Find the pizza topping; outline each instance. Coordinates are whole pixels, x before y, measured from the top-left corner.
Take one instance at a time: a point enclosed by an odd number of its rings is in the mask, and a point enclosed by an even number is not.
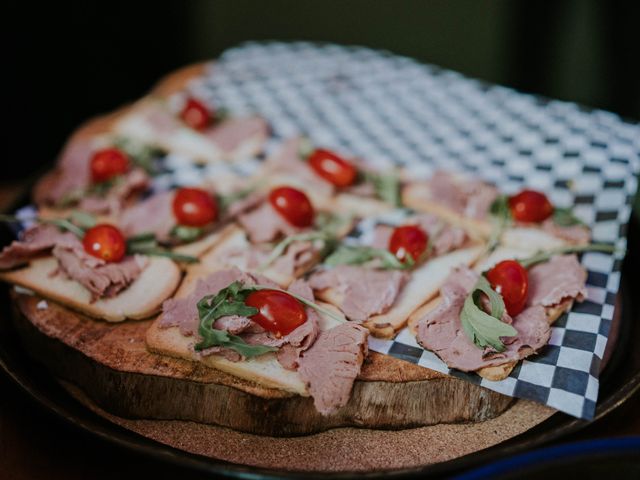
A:
[[[82,241],[85,251],[91,255],[107,262],[119,262],[125,255],[127,246],[125,238],[119,229],[112,225],[108,224],[99,224],[86,231]]]
[[[502,296],[507,311],[512,317],[518,315],[524,308],[527,301],[528,289],[528,275],[526,270],[520,263],[514,260],[505,260],[498,263],[486,273],[486,277],[491,285],[492,289]]]
[[[519,193],[509,198],[509,205],[512,217],[517,221],[529,223],[539,223],[550,217],[554,213],[554,208],[548,198],[543,193],[533,190],[524,190]]]
[[[269,201],[275,210],[290,224],[299,228],[309,227],[313,224],[315,213],[312,205],[309,199],[305,193],[292,187],[284,186],[275,188],[270,192]]]
[[[213,121],[213,113],[201,102],[193,98],[188,98],[180,114],[180,118],[191,128],[202,131]]]
[[[321,333],[313,345],[307,350],[303,352],[299,360],[299,373],[314,400],[315,407],[322,415],[329,415],[348,403],[354,382],[361,370],[362,364],[367,354],[368,330],[360,325],[349,323],[339,325]]]
[[[218,209],[215,200],[207,191],[197,188],[179,188],[175,194],[172,205],[174,214],[178,224],[193,227],[202,227],[214,221],[218,215]]]
[[[330,292],[331,302],[339,308],[349,320],[360,322],[365,321],[374,315],[385,313],[394,303],[400,291],[409,278],[405,272],[394,270],[380,270],[363,267],[340,265],[333,268],[319,271],[313,274],[309,279],[309,285],[316,291],[320,292],[321,297]]]
[[[394,229],[388,244],[388,250],[392,253],[403,263],[413,265],[419,262],[423,257],[427,249],[429,238],[425,231],[417,225],[404,225]]]
[[[122,150],[112,147],[96,151],[91,158],[90,165],[91,179],[93,183],[99,183],[106,182],[126,173],[130,168],[130,161],[127,155]]]
[[[256,309],[257,313],[249,317],[255,322],[267,331],[274,333],[277,337],[281,337],[290,333],[305,322],[307,318],[303,305],[297,300],[289,294],[275,290],[270,290],[267,289],[255,291],[249,294],[245,300],[245,304]]]
[[[356,167],[345,159],[330,151],[325,149],[316,149],[308,156],[308,161],[311,168],[321,177],[337,187],[342,188],[353,185],[357,179],[358,171]]]

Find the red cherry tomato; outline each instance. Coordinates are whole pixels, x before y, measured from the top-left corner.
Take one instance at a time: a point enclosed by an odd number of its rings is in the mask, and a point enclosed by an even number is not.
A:
[[[528,291],[528,275],[526,269],[518,262],[514,260],[505,260],[496,264],[492,269],[487,272],[486,276],[493,289],[500,294],[503,298],[507,312],[513,317],[522,312],[526,303]]]
[[[297,227],[306,227],[311,226],[314,220],[315,213],[312,205],[309,199],[305,193],[294,188],[293,187],[278,187],[272,190],[269,196],[269,200],[274,209],[290,224]]]
[[[303,305],[299,301],[289,294],[275,290],[265,290],[256,291],[249,294],[245,301],[246,305],[256,308],[260,311],[250,318],[266,330],[279,336],[283,336],[288,334],[304,323],[308,319]]]
[[[92,182],[97,183],[103,182],[125,173],[130,169],[130,162],[128,156],[118,148],[105,148],[94,153],[90,162],[90,169]]]
[[[395,255],[401,262],[406,262],[408,254],[412,258],[414,262],[418,262],[426,250],[428,243],[428,235],[423,229],[415,225],[406,225],[395,228],[391,236],[388,247],[389,251]]]
[[[327,181],[338,187],[347,187],[353,184],[356,180],[358,172],[354,165],[332,152],[324,149],[317,149],[310,154],[308,161],[309,164],[318,175]]]
[[[516,195],[509,198],[509,204],[512,216],[515,220],[523,222],[542,222],[551,216],[554,210],[553,206],[545,194],[532,190],[524,190]]]
[[[216,202],[212,196],[207,191],[197,188],[179,188],[176,193],[173,202],[173,212],[178,224],[187,226],[200,227],[212,222],[217,218],[218,211]]]
[[[86,231],[83,240],[83,247],[87,253],[108,262],[118,262],[123,258],[126,252],[126,241],[119,229],[112,225],[108,224],[99,224]]]
[[[212,114],[206,106],[201,102],[192,98],[189,98],[180,114],[181,119],[190,127],[196,130],[203,130],[212,122]]]

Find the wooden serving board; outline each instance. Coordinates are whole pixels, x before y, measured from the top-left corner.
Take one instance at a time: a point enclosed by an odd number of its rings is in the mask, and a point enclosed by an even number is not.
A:
[[[152,320],[127,322],[116,324],[94,320],[49,301],[42,302],[41,297],[13,293],[17,313],[15,323],[28,353],[58,376],[79,386],[100,407],[115,415],[130,418],[186,420],[229,427],[235,430],[263,435],[302,435],[345,426],[398,429],[443,423],[478,422],[495,417],[512,405],[513,399],[454,377],[447,376],[388,356],[372,352],[354,386],[352,397],[348,404],[333,415],[323,416],[316,411],[311,398],[263,387],[197,363],[151,353],[145,348],[144,335]]]

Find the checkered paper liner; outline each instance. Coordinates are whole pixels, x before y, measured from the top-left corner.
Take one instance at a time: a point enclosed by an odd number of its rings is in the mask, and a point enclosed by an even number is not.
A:
[[[607,112],[586,110],[574,104],[540,98],[470,79],[457,73],[416,62],[408,58],[363,48],[305,43],[249,43],[227,51],[209,72],[189,85],[193,94],[213,105],[222,106],[235,115],[257,113],[267,118],[273,129],[273,137],[267,148],[267,155],[285,138],[305,133],[316,144],[361,157],[377,168],[406,167],[414,178],[426,178],[437,168],[463,171],[496,184],[505,194],[513,193],[526,186],[546,192],[557,207],[573,207],[576,215],[592,229],[593,241],[613,244],[620,249],[618,254],[584,253],[580,260],[588,271],[588,299],[577,305],[554,324],[549,344],[537,355],[520,363],[506,380],[494,382],[450,369],[434,354],[419,347],[406,328],[393,340],[370,339],[370,349],[441,372],[447,373],[507,395],[538,401],[577,417],[593,418],[598,392],[598,375],[613,315],[615,296],[619,286],[621,262],[626,245],[626,229],[637,184],[636,176],[640,163],[640,125],[623,122],[618,116]],[[194,183],[224,167],[251,174],[261,159],[247,159],[230,166],[194,167],[187,161],[170,161],[164,184]],[[362,222],[356,235],[368,235],[376,222]]]

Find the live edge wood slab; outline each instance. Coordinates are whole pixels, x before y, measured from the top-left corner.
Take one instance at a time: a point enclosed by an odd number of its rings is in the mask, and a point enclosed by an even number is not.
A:
[[[27,351],[55,375],[78,386],[102,409],[120,417],[141,419],[182,420],[218,425],[253,434],[276,436],[304,435],[337,427],[352,426],[381,429],[399,429],[444,423],[478,422],[496,417],[508,408],[513,399],[453,377],[448,376],[387,356],[372,352],[354,386],[352,397],[347,405],[331,416],[322,416],[315,409],[311,398],[294,395],[281,390],[265,388],[196,363],[150,353],[145,348],[144,335],[152,320],[126,322],[115,324],[94,320],[49,301],[44,302],[37,296],[14,293],[15,324]]]

